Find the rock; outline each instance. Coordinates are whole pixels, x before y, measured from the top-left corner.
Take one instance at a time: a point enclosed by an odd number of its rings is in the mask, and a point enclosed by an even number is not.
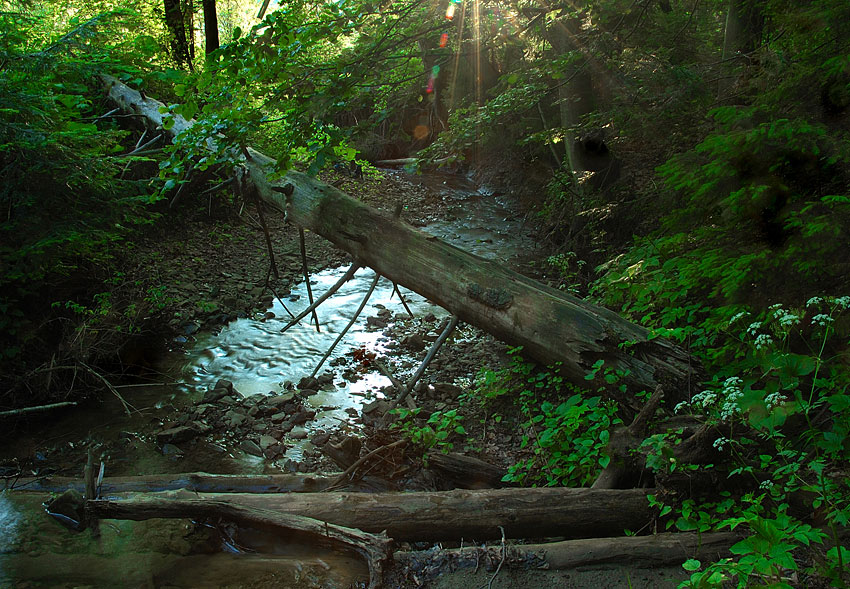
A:
[[[358,459],[362,445],[362,441],[358,438],[354,436],[347,436],[338,444],[328,443],[322,446],[321,450],[339,466],[343,468],[348,468]]]
[[[314,418],[316,414],[316,412],[312,410],[301,410],[290,418],[289,422],[295,425],[301,425]]]
[[[200,329],[200,325],[196,322],[192,322],[183,327],[183,331],[184,335],[192,335],[196,333]]]
[[[222,379],[216,383],[214,387],[206,392],[201,402],[207,404],[216,402],[224,397],[233,393],[233,384],[229,381]]]
[[[388,318],[371,316],[367,318],[366,324],[368,328],[380,329],[384,328],[388,326],[389,322]]]
[[[402,339],[402,346],[410,350],[415,351],[419,351],[423,350],[427,346],[422,336],[417,333],[409,335]]]
[[[303,377],[299,382],[297,386],[298,390],[309,389],[319,389],[319,382],[316,378],[310,377]]]
[[[166,456],[179,457],[183,456],[183,451],[178,447],[170,443],[166,443],[161,447],[162,454]]]
[[[371,415],[376,412],[380,415],[382,415],[388,411],[391,405],[386,401],[381,399],[363,405],[362,413],[365,415]]]
[[[334,376],[332,372],[325,372],[318,377],[317,382],[321,385],[328,384],[333,382]],[[304,389],[317,388],[315,387],[303,386],[299,386],[299,389]]]
[[[280,413],[273,414],[270,419],[271,419],[272,423],[280,423],[286,420],[287,416],[287,412],[278,412]]]
[[[314,446],[320,447],[327,443],[330,438],[330,433],[319,433],[313,436],[310,441]]]
[[[276,317],[275,313],[271,312],[272,311],[268,311],[264,313],[262,321],[266,321],[270,319],[272,319]]]
[[[422,336],[423,339],[428,342],[432,342],[436,341],[439,337],[440,334],[436,332],[432,331],[433,332],[429,332]]]
[[[378,311],[377,316],[385,319],[391,317],[392,315],[392,311],[386,308],[382,308],[382,309]]]
[[[436,393],[449,399],[456,399],[463,393],[463,389],[456,385],[449,383],[441,382],[437,382],[433,384],[433,386]]]
[[[259,447],[264,451],[273,446],[277,446],[279,440],[268,434],[261,436],[259,440]]]
[[[192,427],[187,425],[174,427],[160,431],[156,435],[157,444],[161,446],[165,444],[177,444],[189,441],[196,437],[200,433]]]
[[[423,317],[423,321],[430,323],[434,322],[436,321],[436,317],[433,313],[429,312]]]
[[[252,440],[243,440],[238,446],[238,448],[247,454],[259,457],[263,457],[264,453],[257,443]]]
[[[352,407],[350,407],[345,409],[345,412],[349,415],[353,417],[357,417],[359,413],[358,410]]]
[[[301,427],[294,427],[289,435],[292,439],[301,440],[307,439],[308,433],[305,428]]]
[[[304,398],[312,396],[318,394],[318,391],[313,389],[303,389],[299,391],[300,396],[304,397]]]
[[[225,413],[224,417],[228,422],[229,427],[238,427],[245,423],[248,416],[236,410],[232,409]]]

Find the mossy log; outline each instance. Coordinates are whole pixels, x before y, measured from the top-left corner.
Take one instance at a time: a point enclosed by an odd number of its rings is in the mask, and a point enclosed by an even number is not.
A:
[[[651,390],[663,383],[670,402],[688,397],[689,387],[697,380],[693,374],[696,364],[685,350],[669,341],[651,337],[647,330],[626,320],[609,310],[584,301],[512,271],[499,262],[482,259],[408,225],[389,212],[381,212],[304,173],[290,170],[282,180],[269,180],[275,161],[248,147],[241,156],[244,170],[239,184],[256,193],[267,205],[285,214],[289,220],[316,233],[347,252],[361,265],[367,265],[387,278],[414,291],[450,311],[462,321],[475,325],[510,345],[521,346],[526,356],[546,365],[558,364],[565,377],[580,383],[596,361],[603,360],[606,367],[627,372],[622,381],[637,390]],[[113,78],[106,78],[109,97],[127,112],[133,113],[155,130],[173,136],[193,124],[178,116],[167,131],[162,128],[163,116],[159,110],[163,104],[132,89]]]

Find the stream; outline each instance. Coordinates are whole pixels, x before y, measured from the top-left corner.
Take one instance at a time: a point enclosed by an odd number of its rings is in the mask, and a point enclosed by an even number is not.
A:
[[[127,417],[118,398],[109,397],[100,405],[51,416],[49,429],[20,432],[3,451],[3,456],[35,456],[37,464],[42,458],[43,446],[54,446],[51,461],[83,456],[87,444],[96,440],[109,448],[105,476],[182,472],[247,473],[279,472],[314,450],[309,438],[352,421],[366,403],[385,397],[391,380],[373,368],[359,371],[354,356],[391,357],[399,371],[394,376],[404,381],[415,369],[425,352],[404,350],[384,334],[385,328],[399,321],[418,321],[426,331],[426,341],[433,340],[446,311],[407,289],[399,289],[414,317],[410,319],[391,282],[382,277],[361,315],[319,371],[320,389],[303,400],[305,410],[315,411],[315,417],[291,430],[286,439],[286,450],[276,461],[256,456],[223,439],[212,442],[198,439],[188,446],[161,444],[136,432],[167,426],[174,409],[196,402],[221,380],[229,381],[243,398],[286,396],[302,378],[311,374],[327,349],[349,322],[375,277],[372,269],[362,269],[318,309],[320,332],[307,317],[285,333],[280,333],[291,317],[308,306],[306,284],[300,282],[264,313],[233,321],[216,333],[197,333],[165,357],[159,370],[176,384],[133,385],[120,391],[138,411]],[[152,586],[225,586],[224,579],[245,580],[241,573],[233,573],[233,555],[221,551],[221,544],[190,531],[184,521],[111,522],[103,526],[100,540],[64,532],[45,516],[39,502],[30,495],[0,493],[0,587],[17,586],[16,581],[27,578],[32,586],[74,586],[78,583],[99,585],[109,573]],[[447,204],[447,216],[421,229],[481,257],[515,263],[536,244],[509,203],[457,176],[433,173],[407,180],[424,184]],[[276,571],[278,586],[316,586],[304,580],[325,578],[328,586],[345,586],[364,574],[360,562],[332,553],[285,553],[278,542],[260,539],[257,532],[252,553],[245,574],[261,580]],[[310,276],[314,297],[319,297],[346,272],[346,267],[326,270]],[[468,337],[462,329],[455,337]]]

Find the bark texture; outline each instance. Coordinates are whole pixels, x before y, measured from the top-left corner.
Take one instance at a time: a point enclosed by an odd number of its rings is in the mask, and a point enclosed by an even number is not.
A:
[[[386,531],[388,536],[398,541],[483,540],[501,538],[501,527],[508,538],[547,537],[579,538],[621,535],[625,529],[638,530],[650,523],[655,515],[645,496],[653,490],[596,490],[584,488],[520,488],[522,489],[458,490],[442,492],[378,493],[373,494],[344,492],[273,494],[201,494],[185,491],[150,494],[127,500],[110,502],[111,516],[97,510],[98,517],[121,517],[134,512],[146,501],[153,500],[159,505],[170,500],[195,499],[256,508],[283,514],[305,516],[340,526],[377,534]]]

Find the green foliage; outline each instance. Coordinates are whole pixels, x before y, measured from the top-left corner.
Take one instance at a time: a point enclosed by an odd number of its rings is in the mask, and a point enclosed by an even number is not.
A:
[[[484,406],[509,396],[523,415],[521,448],[528,448],[531,456],[511,466],[505,480],[522,484],[556,486],[587,486],[609,462],[609,458],[604,451],[610,437],[610,429],[621,422],[616,416],[616,406],[598,396],[590,396],[568,383],[557,373],[558,365],[546,370],[539,370],[520,356],[521,348],[513,348],[511,352],[511,366],[499,371],[481,370],[472,397]],[[565,393],[572,393],[563,401]]]
[[[391,411],[399,419],[393,423],[392,427],[398,430],[413,443],[427,450],[436,447],[446,454],[454,448],[454,440],[459,436],[466,436],[466,431],[462,424],[463,416],[459,414],[457,409],[433,412],[424,423],[418,422],[416,419],[422,408],[412,409],[398,408]]]

